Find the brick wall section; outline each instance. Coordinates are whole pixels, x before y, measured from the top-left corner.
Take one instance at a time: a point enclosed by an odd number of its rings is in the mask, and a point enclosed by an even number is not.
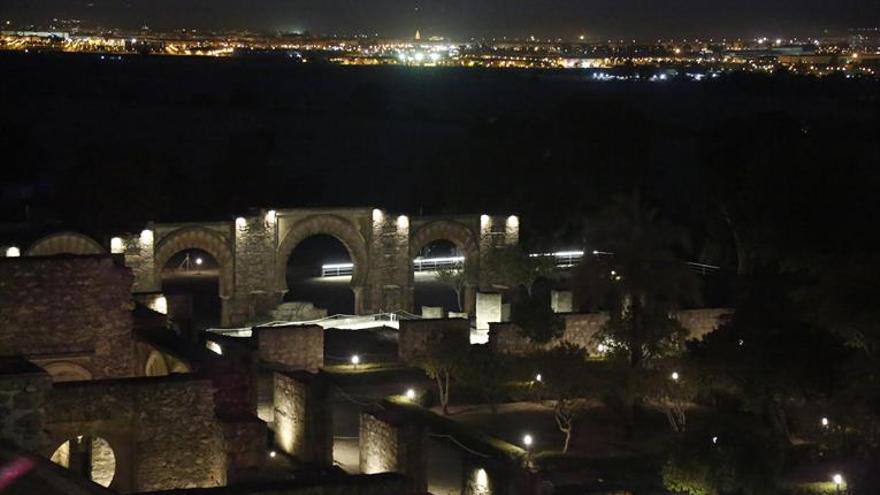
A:
[[[395,472],[407,475],[412,480],[414,492],[421,493],[427,492],[427,429],[423,423],[412,419],[403,418],[384,412],[363,412],[360,418],[359,444],[360,454],[360,471],[365,474],[374,474],[386,472]]]
[[[50,357],[54,355],[88,355],[88,367],[94,378],[129,377],[134,373],[134,346],[132,336],[133,320],[130,290],[133,278],[129,270],[116,264],[110,255],[0,258],[0,355],[23,355],[31,357]]]
[[[286,369],[295,370],[300,369],[315,372],[324,366],[324,329],[317,325],[292,325],[281,327],[259,327],[254,330],[254,337],[257,341],[258,355],[262,361],[274,364]]]
[[[44,425],[46,396],[51,387],[51,377],[40,368],[24,360],[20,359],[3,359],[0,363],[0,439],[7,441],[20,448],[38,453],[47,446],[48,440],[43,430]]]
[[[414,320],[400,320],[399,327],[398,353],[400,359],[404,362],[412,362],[426,353],[429,341],[434,336],[447,335],[451,338],[459,339],[464,346],[469,343],[470,334],[469,321],[462,319],[456,319]]]
[[[527,338],[521,335],[519,327],[512,323],[500,323],[492,324],[490,328],[489,345],[493,351],[498,352],[519,355],[530,353],[544,347],[555,346],[558,341],[567,342],[587,349],[590,354],[597,354],[596,343],[593,338],[601,328],[608,320],[608,315],[603,313],[569,313],[560,315],[565,321],[563,335],[560,340],[542,346],[532,342]],[[726,316],[732,313],[732,309],[722,308],[711,308],[707,309],[687,310],[677,312],[676,316],[687,331],[689,338],[701,339],[706,334],[712,331],[721,324]]]
[[[179,375],[166,377],[57,384],[48,399],[46,426],[54,445],[84,433],[107,438],[117,457],[117,477],[111,487],[123,491],[146,491],[190,487],[212,487],[225,485],[227,464],[222,429],[214,414],[213,387],[209,380]]]
[[[332,465],[332,414],[329,404],[327,383],[323,376],[302,372],[290,372],[288,373],[275,373],[273,403],[275,440],[281,449],[302,461],[327,465]]]

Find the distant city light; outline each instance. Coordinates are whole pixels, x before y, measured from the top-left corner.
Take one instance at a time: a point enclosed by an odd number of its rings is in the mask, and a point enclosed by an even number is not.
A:
[[[275,458],[276,456],[277,455],[275,450],[271,450],[269,453],[269,457],[271,458]]]
[[[409,218],[405,215],[400,215],[397,219],[397,224],[398,228],[403,229],[405,229],[409,227]]]
[[[154,238],[153,231],[148,229],[146,229],[141,232],[140,237],[140,242],[143,244],[150,244],[152,243]]]
[[[12,258],[15,257],[20,257],[21,255],[20,249],[17,247],[13,246],[8,248],[7,249],[5,253],[6,257]]]
[[[196,265],[202,265],[203,263],[203,259],[201,257],[197,257],[195,261]]]
[[[829,425],[829,419],[826,417],[822,417],[821,420],[821,425],[824,427],[828,427]]]
[[[542,376],[539,372],[535,377],[535,381],[540,382],[542,382]]]
[[[679,373],[677,371],[673,371],[670,376],[673,381],[678,381],[680,377]]]
[[[372,212],[372,217],[373,221],[378,223],[379,222],[383,221],[384,215],[381,209],[373,209]]]
[[[246,219],[243,217],[237,217],[235,221],[236,226],[240,229],[242,229],[246,227],[247,223]]]

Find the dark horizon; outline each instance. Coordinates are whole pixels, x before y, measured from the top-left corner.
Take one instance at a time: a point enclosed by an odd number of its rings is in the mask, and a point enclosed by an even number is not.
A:
[[[156,30],[187,28],[214,30],[247,29],[261,31],[307,31],[314,34],[375,34],[388,37],[409,37],[418,29],[425,36],[443,36],[454,38],[505,36],[516,37],[534,36],[573,39],[583,34],[589,39],[700,37],[804,36],[880,26],[880,4],[850,0],[832,2],[824,0],[774,0],[770,2],[722,0],[706,2],[683,0],[672,5],[638,0],[548,0],[541,2],[525,0],[376,0],[369,2],[338,0],[311,2],[303,0],[255,0],[251,2],[235,0],[7,0],[0,21],[12,20],[16,25],[47,23],[53,19],[79,19],[88,23],[134,30],[145,24]]]

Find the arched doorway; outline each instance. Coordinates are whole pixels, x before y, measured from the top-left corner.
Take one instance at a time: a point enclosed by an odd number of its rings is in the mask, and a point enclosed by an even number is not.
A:
[[[316,308],[323,309],[330,315],[355,313],[355,296],[351,286],[352,275],[354,271],[354,262],[346,246],[332,235],[318,234],[309,237],[300,242],[289,255],[285,272],[286,282],[288,290],[284,298],[284,302],[301,302],[313,304]]]
[[[203,249],[193,248],[180,251],[168,258],[161,268],[161,288],[168,305],[168,315],[175,323],[188,330],[198,331],[221,326],[222,302],[220,295],[220,265],[213,255]]]
[[[417,315],[423,307],[441,307],[447,312],[459,312],[464,310],[464,288],[462,284],[466,275],[460,271],[465,267],[465,256],[455,244],[446,240],[436,240],[430,242],[420,250],[412,261],[413,270],[414,308]]]
[[[455,292],[448,283],[441,283],[438,279],[437,268],[456,268],[459,274],[463,275],[466,283],[459,285],[462,312],[472,313],[474,309],[474,296],[479,280],[479,247],[476,234],[469,228],[460,222],[445,220],[439,220],[422,225],[410,238],[411,281],[415,289],[414,299],[417,313],[421,311],[421,306],[443,306],[445,310],[458,311],[459,306],[456,300]]]
[[[276,271],[278,278],[276,284],[280,292],[285,293],[284,299],[288,301],[298,299],[295,288],[289,287],[288,272],[288,264],[297,262],[291,260],[298,247],[312,237],[319,236],[324,240],[310,241],[316,244],[306,250],[317,250],[320,255],[314,258],[320,267],[326,264],[335,264],[328,261],[328,256],[334,256],[339,260],[348,259],[350,264],[350,275],[344,275],[342,271],[337,272],[335,276],[350,276],[349,286],[353,299],[353,304],[337,307],[342,311],[349,314],[363,314],[363,296],[368,267],[367,247],[363,236],[353,222],[339,216],[330,214],[319,214],[310,216],[296,222],[285,232],[277,254],[277,266]],[[341,244],[345,252],[336,247],[328,247],[336,243]],[[327,241],[326,237],[330,237],[332,241]]]
[[[111,446],[107,440],[99,436],[80,435],[62,443],[52,454],[51,461],[61,466],[71,470],[105,487],[109,487],[114,479],[116,471],[116,456]]]

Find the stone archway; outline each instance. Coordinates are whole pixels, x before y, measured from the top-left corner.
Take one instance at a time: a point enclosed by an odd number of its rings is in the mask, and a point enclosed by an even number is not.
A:
[[[50,256],[62,254],[87,255],[106,254],[106,250],[95,240],[83,234],[72,232],[59,232],[61,233],[52,234],[42,238],[35,242],[26,253],[27,256]]]
[[[443,240],[451,242],[464,253],[465,257],[477,257],[479,254],[479,248],[477,239],[471,229],[459,222],[444,220],[439,220],[428,223],[419,228],[412,236],[410,240],[410,258],[414,258],[426,246],[432,242]]]
[[[435,241],[450,241],[463,253],[466,258],[479,267],[479,247],[478,238],[472,230],[462,223],[449,220],[438,220],[427,223],[419,228],[410,238],[409,264],[410,262],[409,277],[410,287],[415,287],[414,272],[412,263],[415,258],[424,247]],[[469,287],[465,290],[464,301],[464,312],[473,314],[475,302],[475,287]]]
[[[339,216],[330,214],[318,214],[303,219],[291,226],[285,234],[277,252],[276,281],[276,286],[279,292],[286,293],[289,289],[286,278],[287,266],[290,256],[299,244],[306,239],[315,235],[328,235],[336,239],[344,245],[348,252],[353,264],[351,284],[355,299],[355,313],[362,314],[362,295],[369,268],[368,262],[367,245],[363,236],[353,223]]]
[[[169,260],[176,254],[186,250],[197,249],[207,252],[216,260],[219,266],[219,288],[221,298],[225,299],[231,297],[234,291],[234,256],[228,242],[218,233],[204,228],[193,227],[175,230],[162,238],[156,248],[155,257],[156,280],[161,280],[161,272]]]

